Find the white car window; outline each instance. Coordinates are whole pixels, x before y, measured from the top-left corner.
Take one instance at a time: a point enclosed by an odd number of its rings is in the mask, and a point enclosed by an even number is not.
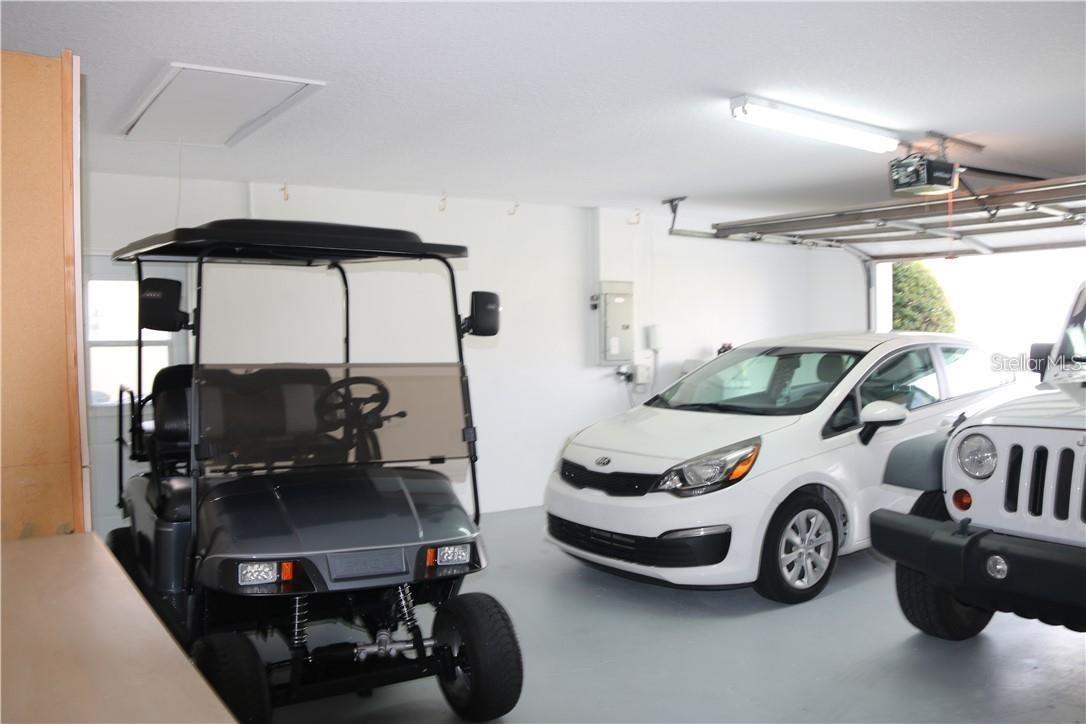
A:
[[[891,401],[902,405],[911,411],[941,400],[937,375],[930,352],[926,347],[909,350],[882,363],[867,379],[860,387],[861,403],[864,407],[872,401]]]
[[[954,347],[945,346],[940,348],[948,383],[950,396],[956,397],[997,387],[1005,381],[1002,374],[994,370],[990,356],[978,349],[958,346]]]
[[[839,405],[825,425],[823,431],[823,437],[828,437],[859,427],[859,412],[855,393],[850,393]]]

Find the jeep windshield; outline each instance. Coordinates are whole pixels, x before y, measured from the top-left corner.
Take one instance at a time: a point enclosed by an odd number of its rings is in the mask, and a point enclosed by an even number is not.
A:
[[[1080,289],[1069,316],[1067,326],[1060,341],[1056,356],[1061,368],[1070,368],[1074,370],[1084,369],[1086,362],[1086,285]]]
[[[798,415],[807,413],[816,408],[842,378],[862,358],[862,353],[844,350],[789,347],[750,348],[742,347],[724,354],[696,370],[647,402],[648,406],[693,411],[756,415]]]

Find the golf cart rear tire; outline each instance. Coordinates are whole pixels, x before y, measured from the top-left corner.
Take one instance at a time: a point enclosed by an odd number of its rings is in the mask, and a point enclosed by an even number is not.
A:
[[[265,667],[253,643],[244,635],[238,632],[212,633],[198,639],[192,647],[192,658],[196,666],[234,716],[243,724],[266,724],[271,721],[271,710],[270,695]]]
[[[458,633],[470,667],[468,678],[467,691],[458,690],[443,677],[439,677],[440,686],[448,703],[461,718],[470,721],[488,721],[503,716],[515,707],[521,694],[523,679],[523,666],[521,652],[510,617],[498,601],[489,595],[481,593],[468,593],[452,597],[438,609],[434,623],[434,637],[438,645],[447,642],[450,631]]]
[[[125,570],[131,576],[137,562],[136,551],[131,528],[126,526],[114,529],[107,534],[105,541],[107,546]]]
[[[959,641],[971,638],[979,634],[991,620],[993,612],[961,602],[947,589],[934,584],[923,573],[899,564],[895,566],[896,591],[901,610],[908,621],[923,633],[946,640]],[[950,521],[942,491],[930,491],[920,495],[909,514],[940,521]]]

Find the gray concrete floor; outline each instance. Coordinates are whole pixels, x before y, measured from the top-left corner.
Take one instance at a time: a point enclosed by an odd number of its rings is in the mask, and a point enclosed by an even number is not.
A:
[[[487,571],[468,578],[464,589],[490,592],[507,607],[517,628],[524,656],[525,682],[520,704],[504,720],[512,722],[677,722],[684,721],[897,722],[1065,722],[1086,720],[1086,636],[1000,613],[977,639],[959,643],[939,641],[916,632],[902,617],[894,594],[892,564],[867,551],[841,560],[824,594],[807,604],[786,606],[767,601],[750,589],[723,591],[680,590],[633,581],[589,567],[542,542],[543,511],[536,508],[485,515],[482,527],[491,561]],[[348,695],[278,710],[275,722],[455,722],[434,680],[425,680],[378,689],[369,699]]]

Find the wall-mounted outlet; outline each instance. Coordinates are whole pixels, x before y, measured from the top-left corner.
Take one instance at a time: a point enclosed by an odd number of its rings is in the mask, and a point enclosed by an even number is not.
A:
[[[646,347],[654,352],[658,352],[663,348],[662,345],[661,331],[659,325],[654,324],[644,327]]]

